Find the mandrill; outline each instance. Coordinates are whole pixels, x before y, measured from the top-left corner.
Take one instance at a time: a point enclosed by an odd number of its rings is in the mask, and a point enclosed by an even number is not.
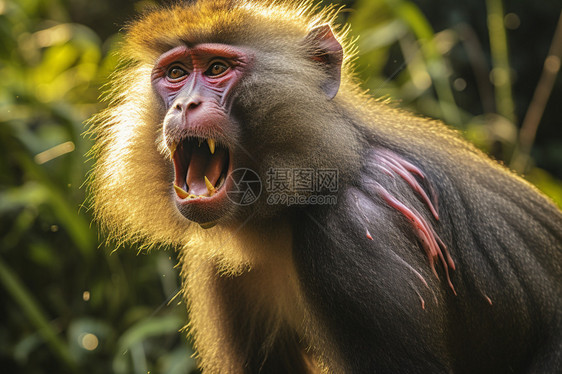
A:
[[[482,154],[441,123],[411,115],[361,93],[351,70],[346,28],[334,28],[335,8],[318,11],[308,2],[282,1],[203,0],[178,4],[148,12],[128,26],[121,52],[123,64],[114,74],[107,109],[92,120],[96,164],[91,177],[92,202],[97,219],[113,240],[149,246],[166,244],[179,250],[183,293],[188,305],[189,325],[201,371],[211,373],[562,373],[562,213],[545,197],[525,181]]]

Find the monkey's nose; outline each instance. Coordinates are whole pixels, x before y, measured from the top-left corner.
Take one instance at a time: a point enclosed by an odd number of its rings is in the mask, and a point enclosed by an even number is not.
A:
[[[176,110],[181,112],[185,110],[187,112],[191,111],[195,109],[201,105],[202,101],[200,98],[190,98],[190,99],[183,101],[183,100],[175,104],[175,108]]]

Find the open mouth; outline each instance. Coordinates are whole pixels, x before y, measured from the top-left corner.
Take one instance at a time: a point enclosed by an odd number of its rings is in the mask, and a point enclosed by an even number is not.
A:
[[[230,157],[228,149],[211,138],[188,137],[180,142],[172,151],[172,155],[175,171],[174,189],[178,198],[184,202],[188,202],[192,200],[210,199],[223,189],[228,174]]]

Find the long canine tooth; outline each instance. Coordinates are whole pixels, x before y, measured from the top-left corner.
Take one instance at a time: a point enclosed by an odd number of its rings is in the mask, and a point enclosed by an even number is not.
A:
[[[175,152],[177,148],[177,143],[175,143],[171,144],[168,148],[169,148],[170,155],[170,158],[173,158]]]
[[[207,141],[211,154],[214,154],[215,150],[215,140],[211,138],[208,138]]]
[[[207,189],[209,193],[209,197],[213,195],[216,191],[214,187],[211,183],[206,176],[204,178],[206,186]]]
[[[188,192],[187,192],[180,187],[174,184],[174,189],[177,195],[182,199],[184,199],[188,197],[189,196]]]

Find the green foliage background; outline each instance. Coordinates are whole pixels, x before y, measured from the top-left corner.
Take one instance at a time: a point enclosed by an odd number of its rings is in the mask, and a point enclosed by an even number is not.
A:
[[[84,182],[91,164],[85,155],[92,143],[84,135],[84,121],[103,107],[98,102],[101,87],[116,64],[113,52],[119,42],[118,28],[136,12],[153,4],[149,1],[105,0],[0,0],[0,368],[7,373],[188,373],[195,369],[188,340],[178,331],[186,324],[185,307],[177,295],[179,284],[173,250],[138,253],[134,248],[113,248],[96,229],[85,201]],[[507,1],[487,0],[456,2],[433,0],[361,0],[341,2],[347,6],[340,19],[351,23],[353,35],[360,36],[357,70],[367,89],[376,97],[388,97],[402,106],[427,116],[441,118],[463,132],[468,138],[500,160],[517,168],[561,205],[562,199],[561,78],[556,79],[529,157],[518,143],[519,129],[534,95],[562,7],[557,0],[534,2]],[[136,186],[135,193],[142,193],[142,186]]]

